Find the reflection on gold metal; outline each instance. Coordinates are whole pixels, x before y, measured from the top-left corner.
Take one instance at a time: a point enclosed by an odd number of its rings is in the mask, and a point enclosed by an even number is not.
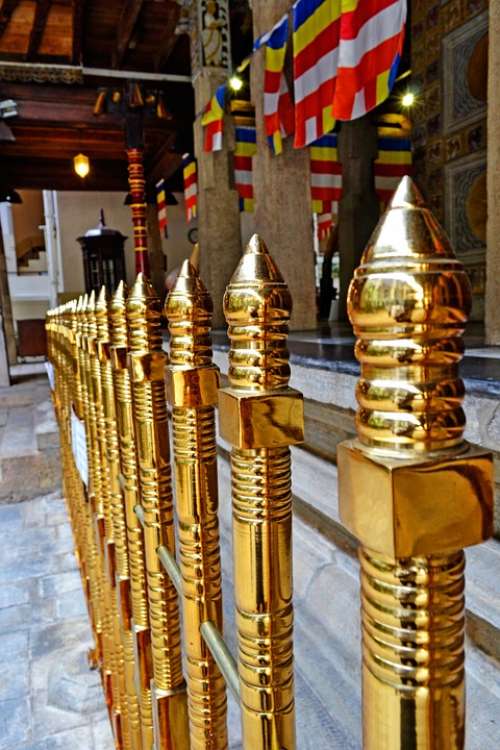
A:
[[[110,340],[110,351],[113,368],[113,375],[121,472],[123,479],[123,488],[129,561],[130,584],[128,593],[131,611],[131,635],[134,642],[126,644],[129,649],[131,644],[135,658],[135,682],[140,698],[140,714],[143,750],[151,750],[153,743],[152,699],[150,684],[152,676],[150,634],[145,569],[144,549],[142,529],[134,512],[134,508],[139,501],[139,496],[131,385],[127,364],[128,342],[126,311],[126,288],[121,281],[111,301],[110,310],[111,333]]]
[[[126,746],[129,737],[131,750],[141,750],[142,745],[139,706],[135,683],[135,670],[134,643],[131,618],[129,568],[124,502],[120,482],[120,459],[112,364],[110,346],[110,323],[106,288],[102,287],[95,308],[97,332],[96,353],[100,368],[102,407],[102,416],[104,424],[105,451],[111,522],[113,533],[113,540],[108,541],[108,550],[112,549],[113,566],[109,572],[113,598],[111,605],[114,622],[115,646],[118,651],[122,694],[127,706],[127,726],[123,732]]]
[[[217,402],[218,370],[212,363],[210,332],[212,302],[194,267],[186,259],[164,307],[170,330],[170,364],[167,383],[169,398],[172,410],[180,552],[180,564],[183,588],[183,615],[187,669],[189,718],[192,750],[223,750],[228,747],[226,724],[226,698],[224,681],[203,639],[200,628],[205,621],[211,621],[222,631],[222,604],[218,517],[217,463],[214,406]]]
[[[160,303],[147,280],[140,273],[127,299],[126,307],[129,330],[129,369],[132,385],[141,504],[144,511],[144,536],[153,665],[153,715],[155,734],[155,750],[187,750],[189,746],[189,734],[186,692],[182,674],[179,613],[175,588],[163,569],[157,555],[158,546],[163,545],[173,554],[175,549],[167,415],[164,385],[165,357],[159,328],[160,320]]]
[[[470,306],[470,287],[462,266],[455,258],[449,242],[409,178],[404,178],[368,244],[349,291],[349,314],[357,337],[356,354],[362,366],[357,392],[358,408],[357,421],[358,440],[340,444],[338,456],[341,520],[360,539],[363,645],[363,750],[464,750],[464,547],[481,542],[492,533],[492,455],[464,443],[463,383],[458,376],[458,365],[463,353],[462,335]]]
[[[229,357],[229,387],[220,393],[220,434],[233,445],[231,456],[233,512],[234,581],[242,718],[243,746],[255,750],[292,750],[295,746],[293,671],[293,639],[291,527],[292,509],[290,451],[288,446],[303,439],[302,396],[288,388],[290,374],[287,346],[288,323],[292,306],[289,291],[263,242],[255,235],[251,240],[229,284],[223,301],[231,345]]]

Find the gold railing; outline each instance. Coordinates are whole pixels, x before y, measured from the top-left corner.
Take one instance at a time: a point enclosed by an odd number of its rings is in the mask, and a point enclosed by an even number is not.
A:
[[[121,283],[111,300],[91,294],[49,312],[47,322],[49,357],[55,376],[54,402],[60,429],[63,481],[95,643],[90,665],[100,670],[117,748],[128,750],[223,750],[228,747],[226,686],[240,702],[244,750],[291,750],[295,748],[291,534],[292,516],[290,446],[303,440],[302,395],[289,388],[287,338],[291,299],[281,275],[260,238],[253,237],[228,287],[224,301],[230,341],[228,387],[220,390],[210,342],[212,302],[195,268],[186,260],[164,307],[170,334],[170,360],[161,348],[160,302],[141,273],[129,294]],[[362,374],[358,386],[357,440],[341,444],[338,456],[341,516],[360,542],[363,644],[363,748],[371,750],[464,750],[464,548],[492,534],[492,456],[463,442],[463,385],[456,372],[463,352],[462,335],[470,302],[470,286],[446,239],[411,182],[405,178],[372,238],[350,288],[349,307]],[[215,411],[218,402],[220,434],[232,446],[231,455],[235,605],[238,650],[235,661],[223,639]],[[171,412],[175,494],[173,498],[167,402]]]

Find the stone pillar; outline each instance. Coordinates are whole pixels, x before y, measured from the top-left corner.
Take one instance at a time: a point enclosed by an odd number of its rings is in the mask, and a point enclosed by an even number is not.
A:
[[[4,336],[7,354],[8,365],[13,366],[17,361],[17,348],[14,327],[13,315],[9,287],[5,256],[2,237],[0,232],[0,304],[1,316],[3,319],[3,330],[1,332]]]
[[[293,149],[293,136],[284,140],[282,153],[275,157],[268,146],[264,130],[263,111],[263,96],[265,49],[253,55],[251,77],[256,118],[258,150],[253,162],[255,205],[255,228],[267,245],[292,294],[293,306],[290,327],[295,330],[314,329],[317,323],[314,244],[310,187],[309,149]],[[290,0],[253,0],[252,4],[254,31],[254,38],[270,30],[273,26],[290,8]]]
[[[355,269],[359,264],[363,251],[379,217],[379,203],[375,192],[373,162],[377,155],[377,130],[369,114],[354,121],[342,123],[340,130],[338,142],[339,157],[343,167],[343,194],[339,206],[340,293],[339,302],[339,320],[347,322],[347,291]]]
[[[155,205],[148,204],[146,217],[150,268],[150,279],[157,295],[162,301],[165,296],[166,257],[162,247],[162,241],[158,221],[158,213]]]
[[[486,341],[489,345],[500,345],[500,308],[498,301],[500,294],[500,133],[500,45],[496,44],[500,34],[500,0],[490,0],[489,9],[489,56],[488,69],[487,172],[487,240],[486,263],[486,288],[485,311]]]
[[[229,73],[230,57],[229,16],[227,0],[219,0],[216,4],[215,15],[208,11],[206,0],[200,0],[192,5],[194,15],[192,28],[191,51],[196,118],[194,126],[195,153],[198,163],[198,239],[200,247],[200,274],[212,297],[214,306],[213,328],[225,327],[222,302],[225,289],[241,257],[241,239],[239,197],[234,187],[233,166],[234,135],[229,117],[225,119],[222,151],[207,154],[203,149],[204,138],[201,117],[205,107],[219,85],[227,81]]]

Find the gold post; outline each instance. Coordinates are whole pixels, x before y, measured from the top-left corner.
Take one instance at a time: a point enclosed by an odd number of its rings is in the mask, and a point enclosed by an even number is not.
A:
[[[233,446],[231,454],[233,511],[234,586],[235,591],[243,738],[243,747],[254,750],[293,750],[295,743],[293,674],[293,638],[291,526],[292,512],[290,446],[303,441],[303,403],[301,395],[288,387],[290,372],[286,345],[291,304],[289,291],[263,242],[255,235],[251,240],[233,276],[225,294],[224,305],[231,344],[229,359],[229,388],[219,392],[220,434]]]
[[[135,660],[135,681],[140,700],[140,713],[143,750],[151,750],[153,746],[152,698],[151,694],[152,664],[143,539],[142,529],[133,509],[139,502],[139,495],[132,395],[130,377],[127,367],[128,341],[126,310],[127,291],[122,280],[113,296],[110,309],[111,333],[110,337],[114,384],[121,471],[123,479],[123,485],[130,577],[131,627]]]
[[[167,382],[167,389],[172,410],[176,481],[176,502],[179,527],[180,559],[183,587],[183,617],[187,668],[188,700],[192,750],[225,750],[228,745],[226,722],[226,697],[224,681],[201,635],[200,628],[205,621],[211,621],[222,632],[222,603],[218,516],[217,462],[214,407],[217,403],[219,375],[218,370],[212,363],[210,332],[212,302],[194,267],[186,259],[164,307],[170,330],[170,364]]]
[[[357,337],[356,355],[362,365],[358,387],[357,440],[340,444],[338,457],[341,520],[360,541],[363,645],[363,750],[463,750],[465,724],[464,691],[464,547],[486,540],[492,532],[492,455],[464,442],[463,384],[457,373],[463,353],[462,337],[471,301],[470,285],[461,263],[456,260],[447,238],[409,178],[404,178],[367,246],[349,290],[349,314]]]
[[[113,566],[109,572],[111,585],[114,592],[113,615],[118,643],[114,644],[120,651],[120,662],[123,662],[123,691],[126,697],[127,705],[128,732],[131,750],[141,750],[142,746],[139,706],[135,683],[134,643],[131,616],[129,568],[124,501],[120,484],[120,459],[114,387],[110,345],[110,323],[106,289],[103,285],[95,307],[97,330],[97,353],[100,367],[102,410],[104,429],[111,522],[113,529],[113,542],[108,542],[108,547],[113,546]]]
[[[158,546],[163,545],[174,555],[175,549],[168,430],[164,380],[165,362],[160,331],[160,301],[143,275],[139,274],[127,300],[127,315],[129,330],[129,368],[132,386],[141,502],[145,521],[144,536],[153,664],[153,712],[155,735],[155,750],[189,750],[189,733],[186,689],[182,674],[179,615],[176,589],[164,572],[157,554]]]

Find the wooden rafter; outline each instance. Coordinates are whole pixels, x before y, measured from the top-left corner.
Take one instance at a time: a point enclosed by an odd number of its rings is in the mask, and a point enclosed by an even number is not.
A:
[[[36,56],[43,35],[51,3],[51,0],[37,0],[34,21],[30,36],[28,48],[26,55],[26,59],[29,61],[33,61]]]
[[[73,16],[73,36],[72,63],[75,65],[79,65],[82,61],[83,25],[85,6],[85,0],[72,0]]]
[[[130,43],[134,29],[144,2],[144,0],[125,0],[123,6],[121,15],[117,31],[115,48],[112,57],[112,64],[113,68],[119,68],[124,58]]]
[[[19,4],[20,0],[3,0],[2,6],[0,10],[0,36],[3,34],[8,25],[12,15],[14,11]]]
[[[163,69],[178,40],[178,36],[174,34],[180,17],[180,5],[174,4],[170,10],[168,22],[164,26],[164,30],[162,35],[162,39],[158,46],[158,50],[154,57],[154,67],[155,71],[159,71]]]

